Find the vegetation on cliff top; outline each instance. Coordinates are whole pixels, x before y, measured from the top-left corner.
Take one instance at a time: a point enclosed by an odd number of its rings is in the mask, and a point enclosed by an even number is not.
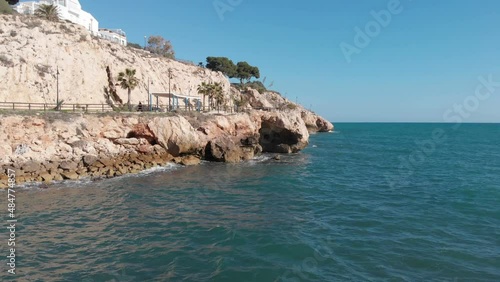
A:
[[[174,59],[175,57],[175,53],[173,49],[173,47],[170,41],[165,39],[161,36],[149,36],[147,43],[146,50],[151,52],[151,53],[159,55],[168,58]]]
[[[37,8],[36,12],[35,10],[35,15],[50,21],[59,21],[60,18],[59,15],[58,7],[54,5],[42,4]]]
[[[0,14],[12,14],[13,12],[12,8],[9,6],[10,0],[9,3],[4,0],[0,0]]]
[[[251,77],[260,78],[260,72],[258,67],[252,66],[245,61],[239,62],[235,65],[232,60],[231,60],[226,57],[207,57],[207,63],[206,67],[213,71],[219,71],[226,75],[227,77],[231,78],[235,78],[239,79],[242,85],[244,80],[247,80],[248,83]]]

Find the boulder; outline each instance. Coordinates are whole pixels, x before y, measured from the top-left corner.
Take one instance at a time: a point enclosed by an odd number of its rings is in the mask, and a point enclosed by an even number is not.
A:
[[[140,140],[136,138],[121,138],[114,140],[114,143],[121,145],[138,145],[140,144]]]
[[[201,161],[200,158],[193,155],[189,155],[184,157],[183,157],[180,163],[185,166],[191,166],[200,164]]]
[[[86,166],[92,166],[98,159],[99,158],[95,155],[92,155],[88,154],[90,155],[86,155],[83,157],[83,161]]]
[[[37,162],[33,161],[29,161],[25,163],[21,166],[21,168],[24,172],[25,173],[39,172],[41,168],[41,164]]]
[[[253,158],[255,150],[251,147],[241,145],[241,139],[237,138],[232,138],[226,135],[222,135],[208,142],[205,148],[205,158],[210,161],[223,162],[235,163]]]
[[[308,145],[309,133],[305,124],[300,115],[296,112],[285,113],[281,112],[266,112],[261,115],[260,142],[264,152],[277,153],[295,153],[303,149]]]
[[[65,179],[71,180],[75,180],[79,178],[79,176],[76,172],[72,171],[69,171],[61,173],[62,178]]]
[[[60,168],[67,171],[72,171],[77,169],[78,163],[77,163],[73,161],[64,161],[59,164],[59,168]]]
[[[201,151],[204,145],[197,132],[185,118],[181,116],[175,116],[171,117],[160,117],[155,118],[148,123],[148,127],[154,135],[158,143],[167,150],[168,153],[175,157],[179,156],[182,154],[195,154]]]

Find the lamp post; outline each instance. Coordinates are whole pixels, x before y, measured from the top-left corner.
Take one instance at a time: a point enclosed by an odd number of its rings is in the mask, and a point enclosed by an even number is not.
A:
[[[169,110],[170,112],[172,108],[171,107],[171,87],[172,71],[170,67],[168,70],[169,86]]]
[[[150,84],[150,80],[148,76],[147,93],[148,91],[147,95],[148,93],[147,101],[148,99],[148,106],[150,112],[151,110],[151,99]]]
[[[144,36],[144,50],[146,50],[147,42],[147,36]]]
[[[60,75],[59,70],[57,65],[56,80],[56,110],[60,111],[59,102],[59,75],[59,73]]]

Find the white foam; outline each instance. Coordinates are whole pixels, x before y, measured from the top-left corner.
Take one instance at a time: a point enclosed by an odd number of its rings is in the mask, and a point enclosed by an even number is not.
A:
[[[172,171],[182,167],[183,166],[178,164],[172,163],[166,163],[166,164],[162,166],[158,166],[141,171],[135,174],[126,174],[120,177],[135,176],[141,176],[148,175],[153,173],[162,172]]]

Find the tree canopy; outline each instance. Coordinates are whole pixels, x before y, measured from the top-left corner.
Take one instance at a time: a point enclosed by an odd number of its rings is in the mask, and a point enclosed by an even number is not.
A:
[[[236,71],[236,67],[232,60],[231,60],[226,57],[207,57],[207,63],[206,67],[211,70],[214,71],[219,71],[230,78],[235,77]]]
[[[58,7],[55,5],[42,4],[36,9],[35,14],[36,16],[44,18],[50,21],[59,21],[59,14]]]
[[[127,103],[129,111],[131,111],[132,107],[130,102],[131,98],[131,91],[135,89],[138,85],[139,84],[139,80],[135,75],[137,70],[133,69],[129,69],[127,68],[124,72],[120,72],[117,80],[122,89],[126,89],[128,92],[128,99]]]
[[[161,56],[173,59],[175,57],[175,53],[172,46],[171,42],[165,39],[161,36],[150,36],[148,39],[147,43],[146,50],[150,51],[151,53],[161,55]]]
[[[9,5],[6,1],[2,0],[0,0],[0,14],[12,14],[13,12],[12,8]]]
[[[258,68],[253,66],[252,66],[246,62],[238,62],[237,66],[236,75],[233,77],[240,79],[240,81],[243,85],[243,81],[245,80],[249,81],[252,77],[259,78],[260,78],[260,72]]]
[[[249,80],[253,77],[260,78],[260,72],[258,67],[252,66],[245,61],[239,62],[235,65],[232,60],[225,57],[207,57],[207,63],[206,67],[213,71],[219,71],[221,72],[230,78],[239,78],[241,83],[245,80]]]
[[[14,5],[18,3],[20,1],[18,0],[7,0],[8,4],[10,5]]]

